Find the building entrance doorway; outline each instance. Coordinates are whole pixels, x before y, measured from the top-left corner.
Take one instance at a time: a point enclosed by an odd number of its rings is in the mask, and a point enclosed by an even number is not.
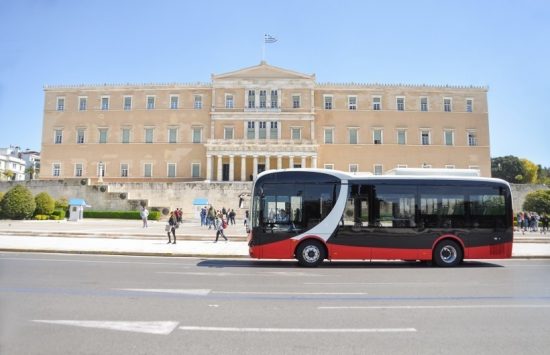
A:
[[[222,169],[222,181],[229,181],[229,164],[223,164]]]

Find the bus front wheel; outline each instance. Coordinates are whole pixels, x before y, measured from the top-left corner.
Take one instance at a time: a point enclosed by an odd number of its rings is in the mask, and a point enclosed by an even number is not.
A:
[[[298,247],[296,251],[296,257],[298,261],[301,266],[310,267],[315,267],[322,263],[326,256],[325,248],[321,243],[315,240],[308,240],[301,243]]]
[[[441,267],[451,267],[459,265],[462,261],[463,255],[461,247],[454,241],[450,240],[444,240],[438,243],[434,251],[433,259],[436,264]]]

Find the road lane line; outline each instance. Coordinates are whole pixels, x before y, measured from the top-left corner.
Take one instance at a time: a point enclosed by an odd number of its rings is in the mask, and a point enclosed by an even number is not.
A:
[[[104,329],[131,332],[146,333],[150,334],[167,335],[171,333],[178,326],[179,322],[171,321],[146,322],[142,321],[86,321],[64,320],[33,320],[33,322],[60,325],[64,325],[89,328]]]
[[[262,332],[285,333],[386,333],[409,332],[416,332],[416,328],[254,328],[232,327],[214,327],[192,326],[180,326],[178,329],[186,331],[199,331],[222,332]]]
[[[266,292],[244,291],[211,291],[212,294],[231,294],[254,295],[327,295],[346,296],[350,296],[367,295],[367,293],[359,292]]]
[[[137,292],[160,293],[174,294],[185,295],[197,295],[204,296],[208,295],[211,291],[210,289],[143,289],[135,288],[137,289],[131,288],[123,288],[121,289],[116,289],[114,290],[124,291]]]
[[[419,309],[472,309],[495,308],[550,308],[550,305],[533,305],[521,304],[519,305],[446,305],[402,306],[318,306],[317,308],[321,310],[375,310],[390,309],[401,310],[408,309],[412,310]]]

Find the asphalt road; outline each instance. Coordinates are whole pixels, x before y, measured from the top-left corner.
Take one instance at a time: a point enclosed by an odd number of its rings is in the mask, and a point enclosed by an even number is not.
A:
[[[326,263],[315,269],[300,268],[293,262],[178,258],[129,257],[0,253],[0,354],[325,354],[548,354],[550,347],[550,260],[501,260],[489,262],[468,262],[459,268],[445,269],[415,263],[389,262],[372,263],[354,262]]]

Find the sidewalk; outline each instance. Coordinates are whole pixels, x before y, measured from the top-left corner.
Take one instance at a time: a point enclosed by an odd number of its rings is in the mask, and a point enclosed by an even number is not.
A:
[[[199,222],[186,221],[176,230],[177,244],[167,244],[167,236],[164,230],[165,222],[150,221],[148,228],[142,228],[141,221],[129,220],[86,219],[78,222],[60,221],[22,221],[0,220],[0,251],[6,251],[99,254],[167,256],[222,257],[231,257],[235,258],[248,257],[245,229],[241,219],[234,225],[229,225],[225,232],[230,242],[221,240],[214,244],[215,230],[201,227]],[[550,234],[543,235],[539,233],[529,232],[524,235],[516,232],[513,250],[513,258],[550,258]]]

